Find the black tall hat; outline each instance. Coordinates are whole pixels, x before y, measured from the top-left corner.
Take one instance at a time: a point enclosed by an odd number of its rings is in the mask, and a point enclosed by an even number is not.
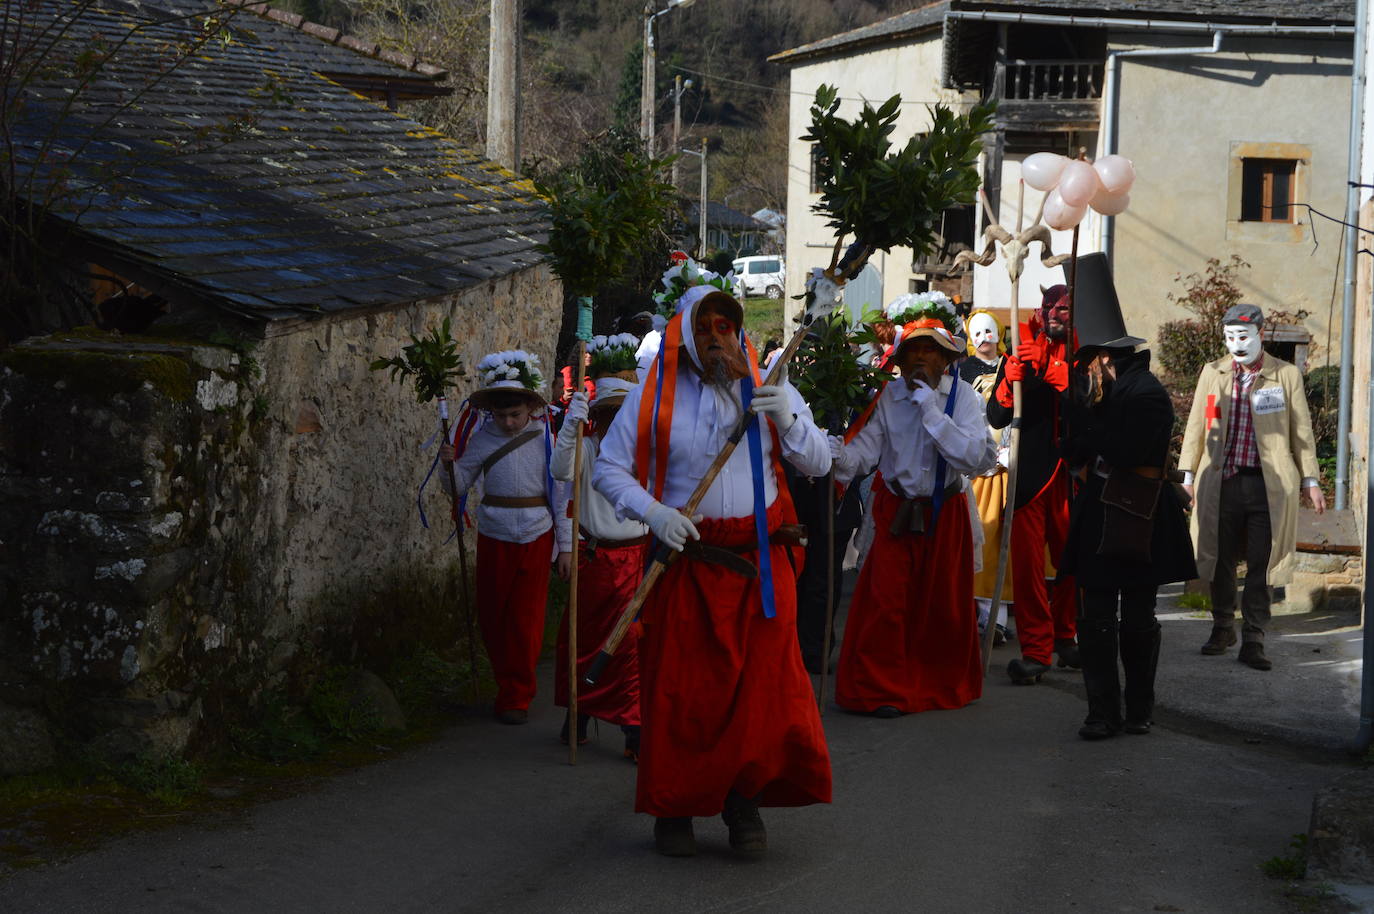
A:
[[[1073,315],[1078,347],[1129,348],[1147,341],[1128,334],[1126,328],[1106,255],[1098,252],[1078,256],[1073,305]]]

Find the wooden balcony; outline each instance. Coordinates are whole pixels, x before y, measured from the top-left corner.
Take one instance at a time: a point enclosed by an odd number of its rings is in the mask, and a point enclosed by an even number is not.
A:
[[[1008,130],[1047,131],[1093,130],[1098,128],[1104,76],[1104,61],[1079,60],[1009,60],[1006,65],[1001,98],[997,118],[999,125]]]

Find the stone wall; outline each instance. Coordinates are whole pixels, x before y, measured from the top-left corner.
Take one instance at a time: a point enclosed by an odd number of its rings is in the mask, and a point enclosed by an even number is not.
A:
[[[419,642],[444,644],[460,630],[456,544],[443,542],[449,530],[447,506],[436,482],[425,493],[431,529],[420,527],[415,492],[434,454],[417,449],[436,427],[435,407],[417,404],[412,390],[368,369],[371,359],[395,355],[411,338],[450,316],[468,370],[489,350],[523,347],[540,355],[550,376],[561,310],[561,287],[544,266],[489,283],[442,302],[324,319],[285,329],[269,325],[265,338],[246,346],[75,333],[25,342],[0,356],[0,625],[0,717],[7,731],[31,734],[24,745],[0,753],[0,773],[39,766],[63,745],[83,746],[112,757],[183,750],[199,733],[212,735],[269,689],[293,687],[301,674],[326,662],[366,662]]]

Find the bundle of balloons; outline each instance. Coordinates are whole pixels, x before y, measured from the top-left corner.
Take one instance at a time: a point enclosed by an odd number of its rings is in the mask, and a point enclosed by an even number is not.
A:
[[[1129,191],[1135,179],[1135,171],[1131,160],[1119,155],[1107,155],[1094,162],[1066,157],[1058,154],[1043,152],[1030,155],[1022,162],[1022,177],[1026,184],[1037,190],[1048,192],[1044,205],[1043,220],[1051,229],[1066,230],[1077,226],[1085,216],[1089,207],[1102,215],[1113,216],[1126,210],[1130,202]]]

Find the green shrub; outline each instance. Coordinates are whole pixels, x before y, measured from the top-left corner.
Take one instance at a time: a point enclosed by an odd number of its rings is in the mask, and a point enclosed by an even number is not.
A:
[[[351,741],[379,732],[381,726],[377,710],[368,702],[359,703],[347,683],[354,670],[339,665],[328,668],[310,691],[307,704],[311,714],[329,736]]]
[[[147,756],[114,768],[112,774],[120,783],[161,803],[172,806],[182,805],[203,790],[203,774],[198,764],[173,756]]]
[[[1260,865],[1262,872],[1270,878],[1287,881],[1294,881],[1304,878],[1306,871],[1308,835],[1304,833],[1294,834],[1288,846],[1294,851],[1290,856],[1276,856],[1263,861]]]

